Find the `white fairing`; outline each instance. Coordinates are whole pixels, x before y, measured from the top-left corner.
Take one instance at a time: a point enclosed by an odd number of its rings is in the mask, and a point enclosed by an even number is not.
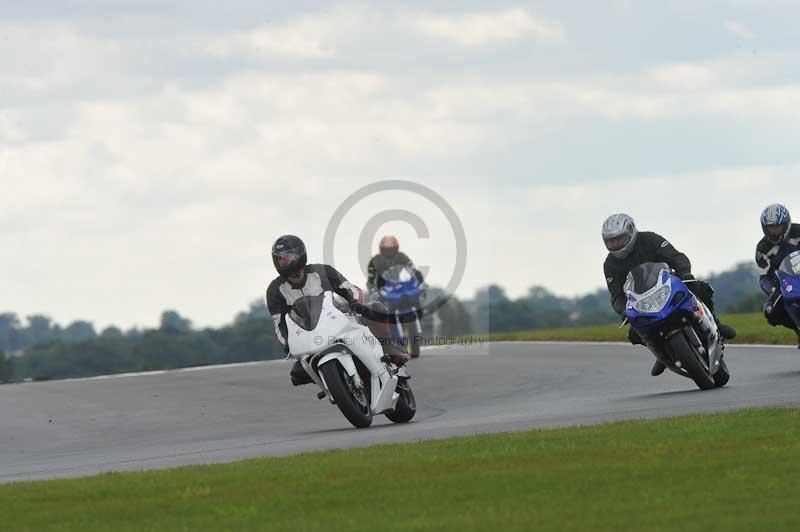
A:
[[[316,327],[313,331],[307,331],[294,322],[289,315],[286,316],[287,334],[290,351],[293,356],[300,356],[318,352],[329,346],[329,339],[352,333],[351,329],[366,328],[362,326],[353,318],[339,311],[333,304],[332,292],[325,292],[321,315]]]
[[[383,353],[380,343],[367,327],[363,325],[353,316],[344,313],[333,305],[333,292],[325,291],[320,318],[314,330],[308,331],[302,328],[287,315],[286,319],[289,347],[292,356],[302,360],[340,344],[342,348],[326,353],[318,362],[318,367],[331,362],[338,361],[350,376],[357,376],[352,354],[356,356],[371,373],[371,409],[375,415],[394,409],[399,396],[395,391],[398,380],[398,376],[389,374],[385,363],[381,361]],[[323,389],[327,391],[327,384],[305,364],[306,370]]]

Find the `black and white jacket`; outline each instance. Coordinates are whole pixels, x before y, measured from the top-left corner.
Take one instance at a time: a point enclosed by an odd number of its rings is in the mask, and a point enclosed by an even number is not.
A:
[[[291,309],[296,300],[304,296],[317,296],[326,291],[333,291],[351,302],[358,299],[359,289],[349,281],[333,267],[320,264],[311,264],[304,267],[305,274],[303,282],[299,285],[295,285],[283,277],[279,277],[273,280],[269,286],[266,294],[267,306],[275,327],[276,338],[285,346],[286,345],[287,331],[285,316]]]

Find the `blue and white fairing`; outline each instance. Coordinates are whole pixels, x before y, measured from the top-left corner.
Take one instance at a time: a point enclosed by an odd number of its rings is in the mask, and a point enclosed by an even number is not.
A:
[[[800,325],[800,251],[796,251],[786,257],[776,273],[780,284],[781,295],[785,306],[789,314],[796,324]]]
[[[698,301],[681,279],[671,274],[671,268],[665,263],[649,263],[639,266],[630,272],[624,286],[624,290],[627,297],[626,315],[632,327],[645,337],[649,336],[652,329],[656,328],[678,311],[693,314],[698,311]]]
[[[776,274],[780,282],[780,287],[783,298],[788,301],[795,301],[800,300],[800,251],[795,251],[784,260]]]
[[[414,271],[409,266],[395,266],[390,268],[382,274],[383,284],[379,291],[380,299],[392,310],[408,310],[412,305],[419,308],[419,299],[424,291],[424,285],[418,279]]]
[[[415,271],[407,265],[396,265],[387,269],[382,275],[383,285],[378,292],[380,300],[385,304],[393,316],[394,326],[391,330],[394,338],[403,345],[410,340],[404,336],[403,323],[414,321],[417,334],[423,334],[418,312],[422,305],[425,289],[425,285],[418,279]]]
[[[714,318],[706,305],[691,292],[684,281],[672,274],[669,265],[662,263],[645,263],[633,269],[629,274],[624,287],[627,299],[626,316],[634,331],[643,339],[645,344],[666,367],[679,375],[693,379],[702,390],[724,385],[730,377],[723,361],[724,345]]]

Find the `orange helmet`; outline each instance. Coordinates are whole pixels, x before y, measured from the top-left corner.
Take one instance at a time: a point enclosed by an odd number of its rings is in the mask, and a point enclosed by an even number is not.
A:
[[[381,240],[379,246],[379,250],[381,255],[385,258],[389,259],[393,259],[397,254],[399,250],[399,244],[397,240],[394,236],[390,235],[385,235]]]

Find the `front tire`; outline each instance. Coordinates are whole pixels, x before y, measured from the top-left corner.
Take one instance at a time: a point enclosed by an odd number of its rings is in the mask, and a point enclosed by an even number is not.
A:
[[[386,414],[386,418],[395,423],[408,423],[416,415],[416,404],[414,394],[409,385],[407,379],[398,383],[397,387],[397,391],[400,396],[398,400],[394,411]]]
[[[407,341],[405,352],[406,351],[410,358],[418,358],[420,355],[420,348],[419,343],[415,341],[415,335],[412,323],[407,323],[404,328],[403,333],[408,340]]]
[[[700,360],[700,356],[689,343],[682,331],[679,331],[671,336],[667,341],[670,349],[676,360],[680,362],[683,369],[685,369],[688,375],[696,384],[700,389],[705,390],[713,389],[716,386],[714,380],[706,368],[704,363]]]
[[[338,361],[332,361],[321,366],[320,371],[335,403],[347,420],[356,428],[366,428],[371,425],[373,417],[371,412],[369,395],[365,388],[363,392],[364,397],[358,398],[352,389],[352,380]]]
[[[420,347],[418,343],[416,342],[412,342],[411,345],[411,350],[410,357],[413,358],[419,358],[420,354]]]
[[[715,387],[723,387],[728,383],[730,376],[727,366],[724,360],[721,360],[719,367],[717,371],[714,376],[714,381]]]

